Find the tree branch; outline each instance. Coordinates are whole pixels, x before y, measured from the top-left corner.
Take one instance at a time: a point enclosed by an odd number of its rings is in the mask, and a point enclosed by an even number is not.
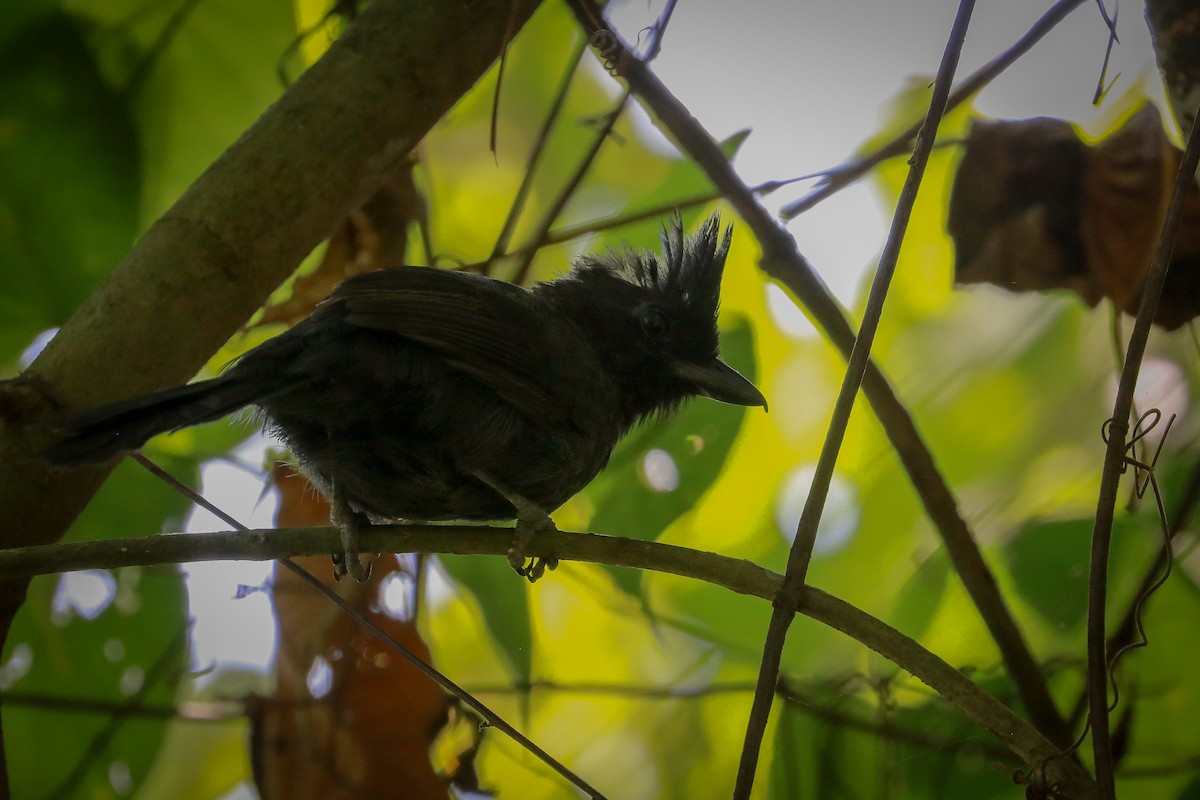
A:
[[[55,389],[74,407],[86,408],[187,380],[235,332],[336,224],[366,199],[445,112],[478,80],[497,55],[514,1],[502,0],[447,4],[382,1],[371,4],[344,35],[156,221],[98,291],[82,305],[28,370]],[[3,399],[8,423],[0,440],[0,528],[8,545],[42,543],[57,539],[85,504],[107,471],[52,472],[27,457],[42,443],[43,431],[31,431],[29,423],[57,412],[46,400],[27,388],[10,385]],[[538,4],[533,0],[516,0],[517,22],[522,24]]]
[[[889,234],[880,257],[856,340],[847,362],[847,366],[788,558],[784,584],[776,600],[764,645],[757,687],[747,726],[734,797],[742,799],[749,798],[757,769],[762,739],[768,722],[787,634],[793,620],[796,599],[805,584],[820,521],[842,444],[862,382],[909,221],[942,118],[974,7],[974,0],[961,0],[941,62],[928,111],[919,134],[907,177],[898,200]]]
[[[480,0],[468,4],[375,0],[315,64],[156,221],[106,281],[66,323],[28,371],[79,408],[86,408],[187,380],[237,330],[331,229],[369,196],[445,112],[481,77],[500,51],[505,30],[520,28],[538,5],[537,0]],[[45,444],[46,433],[36,425],[59,410],[28,383],[0,384],[0,545],[42,544],[60,538],[108,474],[107,468],[56,473],[29,456]],[[27,581],[0,579],[0,643],[6,638],[12,618],[24,599]],[[5,775],[0,773],[0,798],[8,796]]]
[[[1193,123],[1182,158],[1156,250],[1144,286],[1136,320],[1126,352],[1112,416],[1108,424],[1108,439],[1100,485],[1090,558],[1087,633],[1087,681],[1093,750],[1100,795],[1105,800],[1115,799],[1114,764],[1109,727],[1109,671],[1106,636],[1107,587],[1110,549],[1116,497],[1124,465],[1134,393],[1155,313],[1170,264],[1176,236],[1183,219],[1185,205],[1193,188],[1200,157],[1200,118],[1193,112]]]
[[[808,194],[784,207],[780,216],[785,220],[791,220],[840,190],[854,183],[883,161],[904,155],[911,149],[911,144],[921,128],[918,122],[866,156],[832,169],[824,179]],[[975,95],[1026,53],[1069,14],[1083,4],[1086,0],[1059,0],[1014,44],[963,81],[952,93],[948,102],[948,109],[955,108]]]
[[[1091,797],[1091,780],[1073,761],[1056,757],[1060,750],[1013,712],[950,665],[913,640],[848,603],[810,586],[801,591],[799,612],[840,631],[862,643],[924,682],[974,722],[993,734],[1003,746],[1032,768],[1044,765],[1048,778],[1079,790],[1072,797]],[[21,577],[58,572],[218,560],[267,560],[340,552],[340,537],[333,527],[321,527],[145,537],[24,547],[0,551],[0,573]],[[576,561],[651,570],[697,579],[746,595],[772,601],[782,585],[782,576],[748,561],[672,545],[593,534],[556,531],[535,535],[528,554]],[[505,556],[511,544],[511,529],[480,526],[378,525],[362,533],[362,552],[448,553]]]

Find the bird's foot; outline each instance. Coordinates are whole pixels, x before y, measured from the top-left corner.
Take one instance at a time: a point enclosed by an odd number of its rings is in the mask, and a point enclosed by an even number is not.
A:
[[[332,555],[334,579],[339,581],[348,574],[361,584],[369,579],[371,572],[372,560],[368,555],[365,559],[360,553],[359,546],[360,532],[371,524],[367,516],[350,508],[348,503],[335,501],[331,505],[331,520],[339,532],[343,551]]]
[[[558,559],[552,556],[528,558],[525,552],[535,535],[542,533],[558,532],[554,523],[544,511],[537,509],[537,513],[526,516],[519,516],[512,543],[507,554],[508,562],[519,575],[526,578],[530,583],[534,583],[542,577],[547,569],[554,570],[558,565]]]
[[[525,552],[535,536],[540,533],[558,532],[553,522],[542,507],[519,494],[510,491],[485,473],[477,472],[476,476],[512,504],[517,513],[517,523],[512,544],[507,553],[508,562],[518,574],[533,583],[542,577],[547,569],[552,570],[558,567],[558,559],[552,556],[528,558]]]

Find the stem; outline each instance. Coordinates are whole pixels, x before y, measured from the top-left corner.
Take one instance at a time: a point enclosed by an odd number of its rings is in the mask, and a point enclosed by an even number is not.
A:
[[[800,591],[804,587],[818,528],[840,450],[858,393],[864,378],[873,342],[910,218],[946,104],[974,5],[974,0],[961,0],[935,83],[929,109],[918,137],[916,147],[872,285],[861,326],[852,351],[789,556],[784,583],[775,603],[764,646],[757,688],[748,721],[734,794],[735,799],[748,800],[753,785],[762,741],[770,714],[787,632],[793,619]]]
[[[601,794],[482,702],[423,659],[343,597],[337,591],[285,556],[278,559],[278,563],[327,599],[358,626],[372,634],[391,650],[407,661],[416,669],[477,714],[489,726],[496,728],[532,754],[593,800],[605,800]],[[251,533],[248,528],[190,487],[179,481],[140,453],[132,453],[131,457],[155,476],[242,533]],[[332,552],[344,552],[344,545],[339,531],[337,544]]]
[[[1107,667],[1106,620],[1108,567],[1115,505],[1125,452],[1134,392],[1154,316],[1170,264],[1175,239],[1183,217],[1185,203],[1194,186],[1194,178],[1200,157],[1200,122],[1193,123],[1164,220],[1163,227],[1145,284],[1137,316],[1129,342],[1109,428],[1109,436],[1101,479],[1090,559],[1087,634],[1087,665],[1089,710],[1096,775],[1102,800],[1115,800],[1114,762],[1108,716],[1109,710]]]
[[[973,96],[1027,52],[1070,13],[1083,4],[1085,0],[1058,0],[1016,43],[971,75],[953,91],[948,101],[948,109],[955,108]],[[831,170],[827,178],[808,194],[781,209],[781,216],[785,221],[793,219],[842,189],[852,184],[883,161],[905,154],[921,126],[918,122],[869,155]]]

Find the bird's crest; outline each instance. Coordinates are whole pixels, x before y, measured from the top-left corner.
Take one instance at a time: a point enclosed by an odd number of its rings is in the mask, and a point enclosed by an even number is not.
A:
[[[678,213],[670,223],[664,226],[661,234],[662,250],[661,257],[647,251],[630,250],[583,257],[576,265],[577,270],[606,272],[634,286],[651,290],[682,301],[687,307],[709,311],[716,318],[722,274],[731,241],[732,228],[728,227],[721,236],[719,214],[713,213],[701,226],[697,233],[689,238],[684,235],[682,221]]]

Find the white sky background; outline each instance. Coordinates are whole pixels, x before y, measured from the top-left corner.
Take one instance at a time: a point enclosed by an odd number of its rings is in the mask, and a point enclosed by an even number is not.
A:
[[[880,126],[882,108],[916,76],[929,79],[935,73],[957,5],[949,0],[823,0],[819,2],[680,0],[653,69],[718,140],[746,127],[754,131],[737,156],[736,168],[749,184],[813,173],[840,163]],[[977,104],[989,116],[1011,118],[1050,115],[1078,121],[1085,126],[1107,112],[1090,106],[1106,46],[1106,31],[1093,2],[1087,2],[982,94]],[[192,607],[196,617],[194,662],[198,667],[264,665],[273,653],[274,627],[266,594],[253,592],[237,600],[239,585],[258,586],[270,575],[268,565],[217,563],[188,567]],[[788,225],[801,249],[844,303],[850,303],[864,272],[874,264],[889,222],[890,209],[883,209],[867,184],[860,184],[834,196]],[[1010,46],[1051,6],[1050,0],[981,0],[973,18],[958,75],[965,76]],[[272,500],[259,503],[261,486],[246,470],[228,465],[212,465],[204,470],[204,490],[219,505],[252,526],[269,526]],[[1121,43],[1115,49],[1108,76],[1121,75],[1109,102],[1156,73],[1140,4],[1125,3],[1120,14]],[[611,8],[614,25],[630,41],[662,11],[662,0],[616,0]],[[781,192],[764,200],[770,211],[804,193],[807,183]],[[226,525],[199,513],[187,524],[190,531],[221,530]],[[261,463],[261,439],[243,449],[240,460],[249,465]]]
[[[950,0],[679,0],[653,69],[718,141],[748,126],[753,132],[736,157],[737,172],[750,184],[814,173],[846,161],[857,146],[880,127],[884,106],[914,78],[933,80],[958,4]],[[1102,113],[1091,106],[1107,42],[1107,31],[1093,0],[1074,12],[980,95],[977,105],[986,115],[1003,118],[1055,116],[1086,124]],[[873,265],[884,240],[891,209],[882,209],[866,182],[835,195],[789,224],[801,250],[844,304],[849,303],[865,269]],[[957,76],[965,77],[1007,49],[1052,5],[1051,0],[979,0],[973,15]],[[1123,74],[1109,97],[1114,100],[1141,80],[1153,58],[1141,3],[1125,2],[1118,17],[1121,43],[1115,48],[1108,75]],[[613,25],[630,42],[663,11],[664,0],[615,0],[612,6]],[[809,183],[771,195],[762,202],[772,211],[805,193]]]

